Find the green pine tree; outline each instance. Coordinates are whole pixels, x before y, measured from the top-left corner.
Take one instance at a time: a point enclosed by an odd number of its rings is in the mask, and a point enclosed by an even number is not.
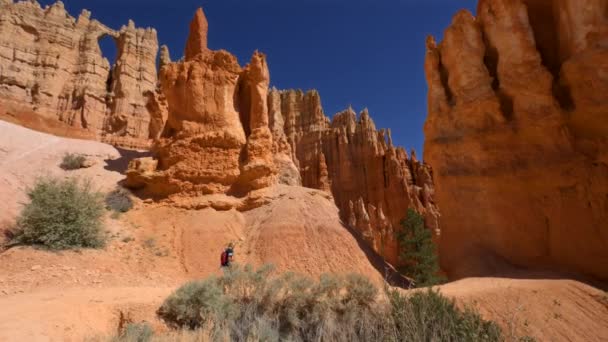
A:
[[[401,222],[403,229],[396,234],[400,249],[400,253],[399,257],[402,264],[400,271],[407,276],[414,279],[417,287],[425,287],[440,284],[446,280],[441,276],[435,245],[432,239],[432,231],[425,227],[423,217],[414,210],[409,208],[405,219]]]

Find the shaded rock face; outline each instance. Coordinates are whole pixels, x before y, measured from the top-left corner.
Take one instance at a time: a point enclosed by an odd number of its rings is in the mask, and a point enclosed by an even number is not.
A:
[[[271,113],[280,112],[284,132],[292,151],[292,157],[300,172],[303,186],[331,192],[338,207],[343,221],[361,233],[364,238],[379,254],[392,263],[398,263],[398,245],[394,236],[409,207],[414,208],[425,216],[427,226],[439,235],[438,211],[434,204],[432,176],[430,168],[416,160],[414,152],[410,158],[404,149],[393,146],[389,131],[377,130],[366,109],[358,117],[352,109],[336,114],[331,122],[324,114],[319,94],[315,91],[304,93],[300,91],[280,91],[272,90],[269,95]]]
[[[132,21],[117,32],[90,18],[90,12],[83,10],[78,19],[71,17],[66,11],[61,1],[43,9],[36,1],[0,1],[0,97],[5,110],[18,117],[21,112],[32,112],[47,119],[56,120],[89,132],[100,140],[102,135],[108,135],[145,140],[149,138],[150,115],[147,110],[147,91],[154,91],[157,82],[156,59],[158,47],[156,30],[136,28]],[[117,54],[114,66],[102,56],[98,41],[105,37],[111,37],[117,45]]]
[[[160,91],[148,95],[152,98],[155,127],[154,133],[159,134],[153,149],[157,157],[157,165],[145,160],[132,161],[128,174],[127,183],[130,187],[143,188],[154,197],[170,197],[175,200],[213,194],[239,195],[279,183],[297,185],[300,181],[291,177],[288,170],[296,169],[290,158],[291,152],[284,136],[271,128],[267,101],[270,78],[265,55],[256,52],[245,69],[240,67],[236,57],[225,51],[211,51],[206,46],[208,26],[203,10],[199,9],[192,20],[190,36],[187,42],[184,61],[172,63],[164,48],[160,72]]]
[[[608,158],[608,77],[608,2],[601,0],[481,0],[478,5],[477,18],[465,11],[458,13],[445,33],[443,42],[438,46],[432,38],[428,39],[425,66],[428,84],[428,116],[425,127],[425,160],[433,167],[437,202],[441,209],[441,228],[440,253],[442,266],[453,278],[496,273],[497,261],[523,266],[578,272],[608,280]]]

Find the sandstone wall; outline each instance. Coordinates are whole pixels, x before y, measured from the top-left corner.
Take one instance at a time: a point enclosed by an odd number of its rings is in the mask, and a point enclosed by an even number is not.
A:
[[[398,246],[393,236],[410,206],[425,215],[427,226],[439,235],[438,211],[434,204],[432,176],[430,168],[416,160],[415,153],[409,156],[406,151],[393,145],[389,131],[377,130],[366,109],[358,117],[352,109],[336,114],[332,120],[325,116],[319,95],[315,90],[305,93],[293,90],[280,92],[273,89],[268,96],[272,111],[281,111],[283,128],[292,150],[294,162],[299,167],[303,186],[324,190],[330,190],[340,211],[343,221],[360,232],[368,243],[380,254],[392,263],[398,263]]]
[[[156,30],[136,28],[132,21],[117,31],[111,29],[90,17],[90,12],[83,10],[78,19],[71,17],[66,11],[61,0],[43,9],[36,1],[22,1],[14,3],[10,0],[1,0],[0,5],[0,99],[4,112],[14,116],[18,121],[21,114],[25,119],[27,113],[33,113],[46,119],[55,120],[91,133],[94,138],[108,135],[144,141],[149,138],[150,115],[147,109],[148,97],[144,94],[155,91],[157,81],[156,60],[158,46]],[[99,45],[99,39],[110,36],[117,44],[117,57],[113,64],[103,57]]]
[[[425,160],[434,168],[436,200],[442,212],[440,251],[442,265],[452,277],[484,275],[500,272],[505,264],[582,273],[608,280],[608,96],[608,0],[480,0],[476,17],[465,11],[457,13],[439,45],[431,38],[427,41],[426,70],[428,85],[428,116],[425,128]]]

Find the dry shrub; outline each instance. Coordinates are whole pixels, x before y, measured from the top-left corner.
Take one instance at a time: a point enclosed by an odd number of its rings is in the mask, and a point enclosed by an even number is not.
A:
[[[84,155],[72,153],[66,153],[63,158],[60,167],[65,170],[73,170],[80,169],[85,161],[86,159]]]
[[[452,301],[433,291],[405,295],[395,290],[387,290],[384,297],[370,281],[359,275],[324,275],[317,281],[294,273],[275,274],[272,267],[266,266],[256,270],[249,266],[242,268],[236,265],[226,270],[222,277],[213,277],[188,283],[174,292],[157,311],[158,316],[171,327],[202,332],[211,340],[250,341],[278,341],[282,340],[297,341],[499,341],[502,335],[496,324],[482,320],[480,316],[471,310],[459,311]]]
[[[153,336],[154,332],[152,328],[149,324],[145,323],[131,323],[126,325],[123,331],[117,336],[111,339],[112,342],[148,342],[152,341]]]
[[[131,198],[131,193],[127,190],[121,187],[117,187],[116,189],[106,195],[105,200],[106,208],[117,213],[125,213],[133,208],[133,201]]]
[[[424,291],[418,291],[408,295],[404,295],[395,290],[387,292],[396,329],[397,340],[406,341],[501,341],[501,331],[496,323],[483,320],[479,314],[473,309],[468,307],[463,311],[459,310],[453,301],[443,296],[430,288]]]

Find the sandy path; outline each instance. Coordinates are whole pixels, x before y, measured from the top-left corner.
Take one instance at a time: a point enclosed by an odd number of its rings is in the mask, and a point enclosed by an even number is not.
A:
[[[539,341],[608,341],[608,293],[585,284],[571,280],[537,280],[494,278],[469,278],[441,286],[441,292],[460,301],[477,307],[483,315],[499,323],[508,336],[533,336]]]
[[[173,288],[161,287],[119,287],[117,288],[76,288],[72,289],[52,288],[37,292],[16,295],[0,299],[0,341],[80,341],[84,338],[90,338],[110,333],[116,329],[121,316],[127,317],[135,322],[144,320],[158,324],[154,317],[154,311],[171,292]]]

